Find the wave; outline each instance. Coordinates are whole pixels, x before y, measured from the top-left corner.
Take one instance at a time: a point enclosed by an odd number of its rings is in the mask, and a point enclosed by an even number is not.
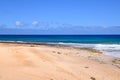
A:
[[[120,44],[97,44],[95,47],[95,49],[102,50],[109,50],[112,51],[110,50],[114,51],[112,50],[119,51],[120,51]]]
[[[0,40],[0,42],[5,42],[8,43],[6,42],[10,43],[8,42],[13,43],[26,43],[23,41],[6,41]]]
[[[61,42],[57,44],[72,46],[77,47],[84,47],[91,48],[99,50],[118,50],[119,52],[120,48],[120,44],[91,44],[77,43],[63,43]]]
[[[5,42],[18,43],[34,43],[38,44],[36,43],[40,44],[38,43],[47,44],[59,45],[63,45],[76,47],[80,47],[85,48],[83,47],[88,48],[90,48],[100,50],[113,50],[111,51],[115,50],[120,51],[120,44],[96,44],[98,43],[94,44],[90,44],[86,43],[88,44],[82,43],[71,43],[57,42],[32,42],[28,41],[30,42],[24,41],[1,41],[0,39],[0,42]]]

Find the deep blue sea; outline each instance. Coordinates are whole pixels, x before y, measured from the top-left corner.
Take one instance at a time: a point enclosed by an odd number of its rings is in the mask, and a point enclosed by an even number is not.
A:
[[[99,50],[103,52],[107,55],[111,56],[118,57],[120,58],[120,35],[0,35],[0,42],[11,42],[26,43],[37,43],[48,44],[52,44],[56,45],[54,44],[64,45],[78,47],[89,48]]]

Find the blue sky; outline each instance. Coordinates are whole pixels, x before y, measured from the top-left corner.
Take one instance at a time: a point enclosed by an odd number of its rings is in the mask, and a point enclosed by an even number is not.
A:
[[[0,0],[0,34],[120,34],[120,0]]]

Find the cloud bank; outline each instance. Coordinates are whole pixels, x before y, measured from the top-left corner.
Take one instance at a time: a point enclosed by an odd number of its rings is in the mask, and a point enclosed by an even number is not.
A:
[[[61,23],[55,23],[57,22],[52,23],[54,22],[50,23],[46,22],[33,21],[27,24],[29,25],[27,25],[24,23],[20,21],[16,21],[15,24],[16,25],[13,25],[15,27],[8,27],[12,25],[1,24],[0,25],[0,34],[3,33],[21,34],[120,34],[120,26],[84,26],[71,24],[63,23],[65,24]],[[17,28],[18,27],[20,28]]]

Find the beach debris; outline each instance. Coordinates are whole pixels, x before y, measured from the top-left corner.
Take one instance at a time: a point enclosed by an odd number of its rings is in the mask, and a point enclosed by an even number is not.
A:
[[[57,52],[57,54],[62,54],[59,52]]]
[[[102,52],[98,50],[89,48],[80,48],[81,50],[85,50],[89,51],[93,53],[100,54],[102,54]]]
[[[51,52],[55,53],[57,52],[53,51]]]
[[[36,47],[33,45],[29,46],[32,47]]]
[[[90,77],[91,80],[97,80],[93,77]]]
[[[53,53],[62,54],[60,52],[52,51]]]
[[[120,59],[116,59],[112,60],[112,62],[116,64],[120,64]]]
[[[90,68],[87,66],[83,67],[86,68]]]

